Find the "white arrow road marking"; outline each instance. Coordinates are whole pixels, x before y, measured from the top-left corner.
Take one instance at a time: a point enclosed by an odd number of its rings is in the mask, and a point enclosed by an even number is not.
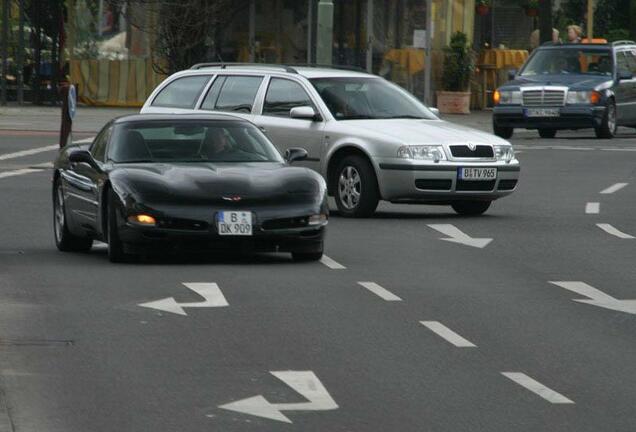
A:
[[[449,236],[449,238],[441,238],[441,240],[462,244],[473,247],[480,248],[486,247],[493,239],[491,238],[473,238],[464,233],[452,224],[428,224],[429,227],[445,235]]]
[[[628,185],[628,183],[617,183],[601,191],[600,194],[610,194],[614,193]]]
[[[376,283],[372,282],[358,282],[358,284],[362,286],[378,296],[386,301],[402,301],[402,299],[384,288]]]
[[[464,348],[473,347],[477,347],[473,343],[464,338],[439,322],[435,321],[420,321],[420,323],[428,328],[439,336],[457,347]]]
[[[577,281],[550,281],[550,283],[560,287],[574,292],[588,298],[589,299],[574,299],[574,301],[604,308],[632,314],[636,314],[636,300],[619,300],[583,282]]]
[[[530,391],[536,394],[546,400],[554,404],[573,404],[576,403],[561,394],[549,388],[525,374],[520,372],[500,372],[506,377]]]
[[[160,300],[140,304],[138,306],[155,309],[181,315],[188,315],[183,308],[199,308],[220,307],[229,306],[229,305],[222,292],[216,283],[183,283],[183,285],[192,290],[204,298],[205,301],[193,303],[179,303],[172,297],[165,298]]]
[[[324,254],[320,260],[320,262],[331,269],[338,270],[345,269],[347,268],[329,257],[325,255]]]
[[[588,202],[587,204],[586,202],[585,213],[588,214],[599,214],[600,212],[600,203],[598,202]]]
[[[308,400],[308,402],[292,403],[279,403],[273,404],[266,400],[264,396],[260,395],[244,399],[219,406],[219,408],[247,414],[288,423],[293,423],[290,419],[284,415],[281,411],[318,411],[333,410],[338,408],[338,406],[315,374],[311,371],[270,371],[270,373],[292,388]]]
[[[623,232],[617,229],[610,224],[604,223],[598,223],[597,226],[606,232],[612,235],[622,239],[634,239],[635,237],[626,233]]]

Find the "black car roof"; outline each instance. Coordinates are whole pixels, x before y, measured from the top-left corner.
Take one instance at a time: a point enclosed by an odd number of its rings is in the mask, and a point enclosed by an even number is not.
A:
[[[144,121],[175,120],[202,120],[233,121],[249,123],[249,121],[240,117],[229,114],[217,113],[193,113],[175,114],[171,113],[161,114],[151,113],[153,114],[134,114],[121,116],[114,119],[112,123],[117,124]]]

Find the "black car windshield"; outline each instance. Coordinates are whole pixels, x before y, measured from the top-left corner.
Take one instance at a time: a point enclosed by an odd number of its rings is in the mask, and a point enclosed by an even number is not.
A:
[[[568,74],[612,76],[612,58],[610,49],[578,48],[565,47],[558,49],[553,48],[547,49],[540,49],[531,57],[520,73],[521,76],[554,75],[564,75]]]
[[[271,142],[253,125],[245,122],[220,120],[180,120],[170,119],[123,123],[116,126],[109,153],[109,159],[117,163],[166,162],[282,162],[282,158]]]
[[[310,80],[336,120],[379,119],[395,119],[399,118],[420,119],[436,119],[435,115],[430,112],[426,107],[415,98],[399,87],[379,78],[333,77],[331,78],[315,78]]]

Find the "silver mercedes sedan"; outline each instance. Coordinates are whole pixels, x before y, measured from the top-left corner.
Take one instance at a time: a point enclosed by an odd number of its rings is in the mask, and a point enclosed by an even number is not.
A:
[[[334,197],[340,214],[349,217],[367,217],[373,214],[380,200],[396,203],[448,205],[461,215],[480,215],[490,207],[492,201],[512,193],[517,186],[520,165],[509,142],[494,135],[440,120],[433,109],[429,109],[410,93],[380,77],[362,72],[332,68],[298,67],[279,65],[204,63],[170,76],[155,89],[143,106],[141,113],[188,113],[204,111],[232,112],[256,124],[283,153],[290,148],[303,147],[309,156],[299,163],[322,173],[327,182],[329,194]]]

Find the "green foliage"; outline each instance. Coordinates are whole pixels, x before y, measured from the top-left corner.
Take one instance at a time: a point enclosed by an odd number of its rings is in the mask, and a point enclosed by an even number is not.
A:
[[[467,35],[461,32],[457,32],[451,36],[450,45],[444,49],[444,71],[442,81],[444,90],[451,91],[466,91],[469,86],[471,76],[474,70],[474,57],[472,52],[469,48]]]
[[[636,3],[632,0],[597,0],[594,15],[594,37],[599,37],[607,39],[610,41],[614,40],[623,39],[629,36],[629,30],[632,26],[636,28],[636,16],[630,25],[630,5],[633,9]],[[565,28],[570,24],[581,25],[586,31],[586,24],[587,0],[567,0],[562,2],[560,10],[555,15],[555,26],[560,30],[563,36],[565,33]]]
[[[528,9],[538,9],[539,7],[539,0],[523,0],[522,3],[522,7]]]
[[[491,5],[491,0],[476,0],[475,5],[477,6],[481,6],[479,5],[490,7]]]

